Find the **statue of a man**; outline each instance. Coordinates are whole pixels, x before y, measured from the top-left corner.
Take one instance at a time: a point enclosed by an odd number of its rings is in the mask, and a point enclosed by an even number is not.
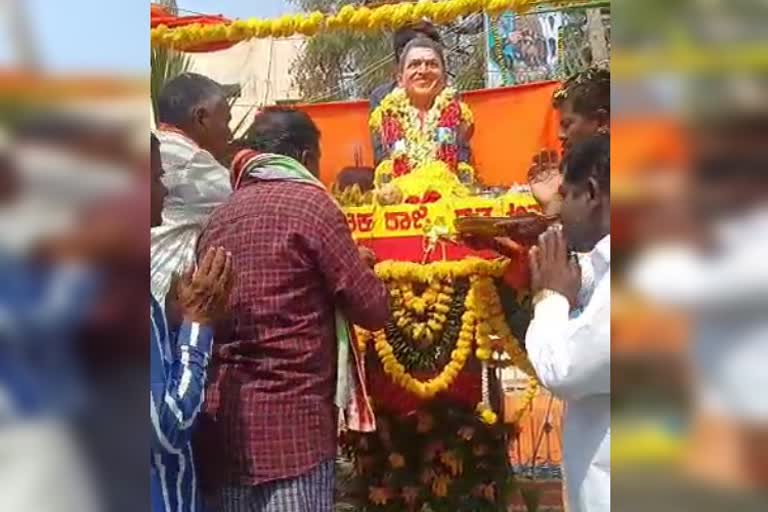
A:
[[[371,114],[370,125],[388,156],[377,168],[377,185],[405,175],[430,163],[442,162],[465,183],[472,180],[472,171],[468,164],[468,155],[460,155],[459,147],[468,141],[472,133],[472,116],[468,107],[460,101],[455,90],[447,86],[446,66],[442,46],[423,36],[410,41],[403,50],[398,66],[398,85]]]

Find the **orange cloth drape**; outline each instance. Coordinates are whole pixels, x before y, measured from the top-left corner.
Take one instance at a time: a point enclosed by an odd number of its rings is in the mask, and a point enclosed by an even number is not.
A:
[[[542,148],[555,149],[559,148],[557,137],[557,114],[552,106],[551,97],[558,85],[555,81],[520,86],[467,92],[463,94],[463,99],[472,109],[475,119],[475,133],[472,140],[473,162],[480,178],[489,185],[524,182],[533,156]],[[373,160],[370,133],[368,127],[369,106],[365,101],[303,105],[298,107],[310,115],[321,130],[321,179],[327,184],[332,183],[341,169],[354,165],[372,165]]]

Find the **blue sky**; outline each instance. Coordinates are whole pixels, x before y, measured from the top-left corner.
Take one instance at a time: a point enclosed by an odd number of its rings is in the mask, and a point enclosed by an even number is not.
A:
[[[137,75],[149,73],[149,0],[67,0],[20,0],[26,9],[34,38],[45,70],[59,72],[84,72]],[[231,17],[275,17],[290,11],[292,7],[284,0],[177,0],[177,4],[182,9]],[[0,66],[10,63],[12,54],[9,43],[7,23],[2,23],[0,31]]]

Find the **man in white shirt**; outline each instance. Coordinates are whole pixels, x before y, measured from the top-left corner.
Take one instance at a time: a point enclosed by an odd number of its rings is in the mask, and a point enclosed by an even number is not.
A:
[[[160,93],[157,106],[159,123],[157,135],[160,142],[162,164],[165,171],[163,180],[169,192],[164,204],[162,224],[151,229],[151,293],[162,305],[169,288],[172,276],[193,264],[197,239],[211,212],[231,195],[230,172],[220,163],[226,160],[232,135],[229,126],[231,115],[224,88],[209,78],[195,73],[184,73],[168,82]]]
[[[562,227],[551,228],[540,237],[539,244],[530,250],[534,315],[527,332],[525,342],[529,358],[542,384],[556,396],[566,402],[566,413],[563,441],[564,471],[569,512],[602,512],[610,510],[610,145],[607,134],[591,138],[573,147],[564,160],[564,177],[560,192],[563,198],[561,214]],[[574,256],[569,255],[569,249],[588,254],[581,258],[581,265],[589,265],[591,289],[582,290],[581,270]]]

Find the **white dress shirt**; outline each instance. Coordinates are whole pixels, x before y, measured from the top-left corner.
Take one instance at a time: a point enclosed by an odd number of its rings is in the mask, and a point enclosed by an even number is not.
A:
[[[682,308],[692,313],[694,331],[691,354],[696,376],[694,380],[698,404],[708,413],[746,422],[764,424],[768,419],[768,394],[755,391],[768,389],[768,372],[765,367],[768,356],[768,267],[765,260],[768,255],[768,207],[762,206],[738,217],[722,220],[714,232],[720,249],[710,255],[679,244],[651,249],[639,258],[630,272],[631,284],[648,297],[660,303]]]
[[[576,315],[571,315],[568,301],[563,295],[555,294],[544,299],[535,306],[534,315],[527,332],[526,343],[529,358],[543,386],[566,403],[566,410],[563,440],[564,471],[569,512],[606,512],[610,510],[610,235],[606,235],[589,254],[589,270],[594,287],[589,293],[579,295],[587,301]]]
[[[151,294],[163,305],[173,274],[181,272],[194,262],[197,239],[214,209],[228,199],[232,192],[229,171],[208,152],[180,133],[168,131],[158,131],[157,136],[160,142],[160,150],[164,173],[163,181],[168,190],[162,214],[162,225],[151,229]]]

